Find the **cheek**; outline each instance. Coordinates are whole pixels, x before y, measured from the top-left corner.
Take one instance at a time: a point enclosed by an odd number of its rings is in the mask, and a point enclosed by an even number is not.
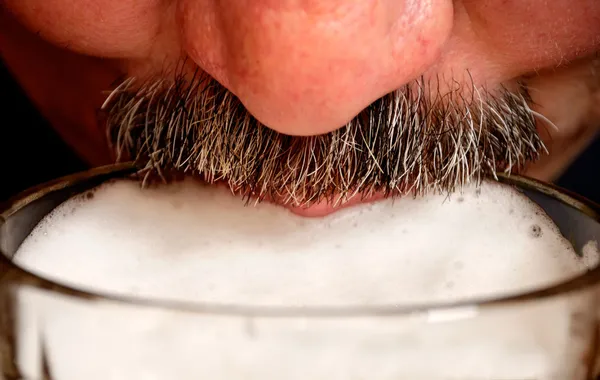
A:
[[[600,1],[595,0],[462,0],[469,13],[471,21],[488,50],[487,54],[500,64],[517,68],[526,68],[532,72],[541,68],[562,66],[572,61],[590,54],[600,49]]]
[[[153,42],[161,30],[161,24],[170,2],[166,0],[42,0],[4,0],[4,4],[16,17],[32,31],[54,44],[85,54],[105,57],[138,58],[147,55],[152,47]]]

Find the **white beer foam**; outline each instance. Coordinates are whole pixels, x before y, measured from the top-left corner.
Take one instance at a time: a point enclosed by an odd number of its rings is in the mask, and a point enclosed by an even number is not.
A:
[[[356,305],[419,303],[457,300],[473,297],[496,296],[549,285],[577,275],[598,261],[597,249],[589,249],[585,259],[578,258],[572,247],[541,209],[516,190],[494,182],[485,182],[481,188],[469,187],[449,198],[439,195],[415,199],[408,197],[352,207],[322,218],[304,218],[279,207],[265,203],[250,207],[226,190],[187,180],[170,186],[142,190],[136,182],[120,181],[104,185],[96,190],[92,199],[81,197],[67,201],[43,220],[21,247],[15,259],[17,264],[41,275],[88,290],[179,301],[288,306]]]
[[[579,259],[545,213],[515,190],[495,183],[486,183],[479,191],[472,187],[447,199],[441,196],[389,200],[344,210],[325,218],[307,219],[270,204],[249,207],[223,189],[208,187],[189,180],[176,185],[143,191],[134,183],[122,181],[100,187],[90,201],[83,197],[70,200],[49,215],[19,249],[16,262],[36,273],[89,290],[175,300],[263,305],[360,305],[457,300],[468,297],[523,291],[573,277],[598,261],[597,246],[589,243],[584,249],[584,259]],[[279,318],[196,314],[104,302],[84,302],[25,287],[18,290],[18,362],[26,378],[41,378],[42,344],[55,380],[152,379],[156,380],[235,379],[255,380],[274,379],[346,380],[356,378],[384,380],[584,379],[586,372],[580,358],[586,357],[593,325],[587,321],[596,314],[593,294],[494,308],[457,308],[416,315],[323,318]]]

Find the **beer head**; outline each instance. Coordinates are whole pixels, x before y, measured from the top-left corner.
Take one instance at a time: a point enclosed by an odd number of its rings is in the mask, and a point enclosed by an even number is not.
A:
[[[104,184],[88,195],[76,197],[61,205],[42,221],[21,247],[15,259],[16,263],[34,272],[84,289],[157,299],[234,304],[291,306],[366,305],[441,302],[506,295],[550,285],[579,274],[598,261],[594,249],[583,259],[577,256],[573,248],[542,209],[512,187],[494,182],[485,182],[479,187],[472,185],[452,194],[389,199],[353,206],[321,218],[304,218],[274,204],[249,205],[223,188],[209,186],[189,179],[173,184],[144,189],[134,182],[123,180]]]
[[[599,262],[595,245],[588,245],[582,259],[543,211],[515,188],[490,181],[453,194],[389,199],[349,207],[324,217],[305,218],[273,204],[248,205],[225,189],[189,180],[142,190],[138,183],[119,179],[64,202],[40,223],[15,254],[15,263],[45,278],[91,292],[127,296],[126,301],[103,297],[91,301],[37,288],[19,287],[16,335],[21,356],[17,362],[30,378],[40,378],[37,354],[45,352],[53,375],[59,379],[105,379],[108,370],[131,379],[146,373],[159,380],[177,379],[255,379],[276,378],[346,379],[365,375],[374,380],[402,379],[493,378],[583,379],[588,366],[581,358],[590,357],[595,308],[593,295],[586,286],[571,294],[561,291],[552,296],[457,304],[460,300],[497,298],[549,286],[582,273]],[[169,303],[160,300],[187,301],[184,309]],[[138,304],[134,297],[143,297],[150,303]]]

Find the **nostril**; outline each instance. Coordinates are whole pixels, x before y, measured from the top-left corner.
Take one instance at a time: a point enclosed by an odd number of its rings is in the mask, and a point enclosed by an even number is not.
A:
[[[311,135],[325,133],[341,127],[376,99],[392,91],[421,74],[423,69],[432,64],[448,35],[452,19],[452,4],[450,0],[436,0],[424,2],[366,0],[358,2],[346,0],[333,1],[338,7],[326,7],[314,1],[280,2],[263,0],[247,1],[198,1],[186,0],[180,11],[186,12],[182,26],[188,53],[201,67],[230,89],[256,118],[267,126],[283,133],[294,135]]]

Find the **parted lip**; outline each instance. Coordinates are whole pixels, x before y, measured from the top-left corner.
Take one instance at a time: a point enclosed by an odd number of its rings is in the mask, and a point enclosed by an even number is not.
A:
[[[36,207],[43,208],[44,213],[38,209],[37,214],[43,216],[58,204],[44,201],[59,193],[61,199],[66,199],[96,186],[108,180],[123,178],[137,171],[132,162],[95,168],[87,171],[59,178],[23,191],[0,206],[0,285],[28,285],[60,294],[86,300],[100,300],[126,304],[208,314],[275,317],[328,317],[393,316],[461,308],[476,308],[481,309],[534,301],[580,291],[594,285],[600,284],[600,267],[596,267],[578,276],[553,285],[536,289],[531,291],[458,301],[416,304],[359,306],[317,306],[313,307],[259,306],[236,304],[194,303],[135,297],[120,296],[113,294],[89,292],[38,276],[13,264],[11,258],[17,248],[11,247],[15,231],[21,229],[20,234],[26,236],[37,223],[33,223],[31,213]],[[553,185],[518,175],[498,175],[497,180],[521,190],[545,197],[552,203],[549,207],[574,210],[584,221],[588,227],[592,225],[597,232],[589,234],[594,238],[600,239],[600,206],[578,195]],[[560,224],[570,226],[575,231],[579,228],[574,221],[567,218]]]

